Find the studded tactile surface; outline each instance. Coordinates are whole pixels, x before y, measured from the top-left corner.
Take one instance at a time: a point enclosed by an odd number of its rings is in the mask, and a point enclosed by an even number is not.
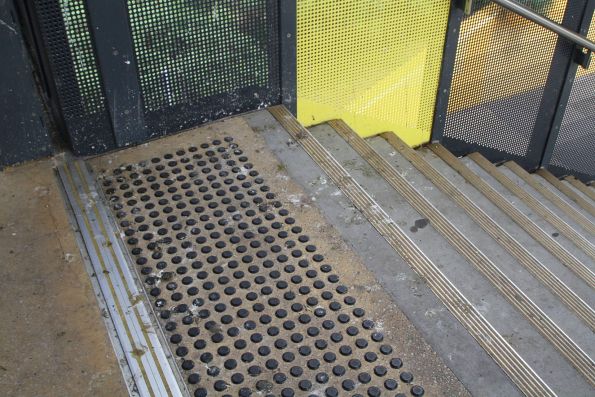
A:
[[[336,243],[313,238],[307,229],[327,227],[319,220],[292,214],[291,197],[275,173],[264,176],[252,162],[263,162],[259,148],[245,153],[240,137],[231,129],[226,133],[195,135],[192,145],[162,150],[158,156],[105,171],[99,175],[99,182],[118,222],[136,268],[192,393],[196,396],[216,395],[243,396],[255,395],[276,396],[379,396],[424,395],[425,391],[407,365],[399,349],[385,337],[385,318],[379,317],[379,308],[373,308],[373,295],[360,299],[364,285],[345,285],[340,275],[350,263],[341,262],[349,253],[338,255],[332,252],[346,248]]]

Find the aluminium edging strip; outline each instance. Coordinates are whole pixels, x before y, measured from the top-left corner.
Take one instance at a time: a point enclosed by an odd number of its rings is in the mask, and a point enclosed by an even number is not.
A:
[[[115,254],[120,248],[118,244],[114,245],[107,227],[100,218],[97,207],[97,196],[93,197],[91,191],[83,187],[85,182],[77,174],[78,165],[68,164],[61,167],[59,171],[64,183],[68,185],[66,190],[75,213],[85,243],[94,263],[96,277],[100,283],[104,297],[109,304],[110,310],[116,326],[118,337],[123,345],[125,354],[138,387],[140,395],[183,396],[176,381],[172,387],[167,378],[175,379],[175,377],[162,375],[171,370],[166,359],[165,365],[159,358],[155,359],[154,353],[162,349],[160,344],[153,344],[150,336],[154,331],[152,323],[143,321],[139,315],[139,307],[145,308],[143,305],[133,305],[130,299],[140,294],[136,285],[123,278],[119,265],[123,257]]]
[[[169,390],[174,395],[179,395],[183,392],[179,389],[180,384],[177,380],[176,374],[181,378],[178,368],[172,360],[168,360],[168,356],[163,347],[168,345],[164,341],[164,335],[160,333],[163,339],[160,339],[156,331],[161,331],[160,327],[152,321],[152,318],[145,304],[139,302],[134,305],[141,322],[144,323],[143,332],[148,339],[152,348],[151,352],[155,354],[158,365],[159,373],[166,379]],[[126,283],[127,288],[133,297],[147,295],[137,283],[138,279],[127,264],[131,263],[126,251],[123,248],[121,239],[117,237],[113,219],[103,203],[105,201],[99,200],[94,202],[100,217],[101,221],[106,229],[114,232],[112,233],[106,233],[109,237],[110,243],[109,247],[117,259],[117,263]],[[96,188],[95,181],[92,174],[84,163],[78,161],[75,165],[79,173],[86,182],[86,185],[93,196],[105,198]],[[170,351],[169,357],[173,357]],[[150,328],[146,326],[150,324]]]
[[[126,387],[131,397],[140,397],[139,393],[133,373],[125,354],[113,319],[100,284],[95,274],[93,259],[85,243],[78,221],[76,217],[74,208],[68,196],[64,182],[61,177],[58,169],[56,167],[55,172],[55,176],[59,185],[61,195],[66,208],[68,219],[74,233],[76,243],[79,248],[84,266],[88,276],[104,323],[117,360],[123,376]]]

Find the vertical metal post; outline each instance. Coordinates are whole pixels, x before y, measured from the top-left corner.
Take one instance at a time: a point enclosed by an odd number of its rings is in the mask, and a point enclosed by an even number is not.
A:
[[[297,113],[297,4],[297,0],[279,0],[279,36],[280,52],[279,50],[280,62],[281,96],[281,103],[295,116]]]
[[[467,4],[466,0],[454,0],[451,4],[443,54],[441,70],[433,121],[431,142],[441,142],[443,138],[452,83],[460,30],[461,25]]]
[[[578,65],[572,61],[562,87],[551,128],[548,135],[546,145],[540,161],[540,167],[545,167],[549,165],[557,139],[564,117],[578,68]],[[595,0],[588,0],[580,26],[579,33],[583,35],[587,35],[589,30],[595,9]]]
[[[576,64],[573,59],[575,44],[563,38],[558,36],[556,46],[553,55],[548,77],[545,84],[541,101],[527,153],[521,164],[525,168],[531,171],[537,169],[540,165],[546,148],[547,142],[552,132],[553,124],[560,101],[568,76],[574,76],[576,69]],[[578,15],[574,15],[569,11],[576,7],[576,3],[572,2],[568,2],[567,7],[562,24],[566,28],[576,32],[580,30],[584,16],[587,2],[592,0],[576,0],[584,4],[582,8],[582,13]],[[567,94],[565,103],[569,99]]]
[[[143,142],[148,136],[144,120],[144,115],[140,89],[127,8],[126,0],[104,1],[90,0],[86,2],[89,19],[111,119],[118,147]]]

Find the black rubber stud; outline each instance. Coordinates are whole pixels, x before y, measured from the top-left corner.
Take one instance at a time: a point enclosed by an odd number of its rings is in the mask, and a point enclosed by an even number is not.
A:
[[[298,387],[303,391],[309,391],[312,387],[312,383],[308,380],[304,380],[306,379],[302,380],[298,383]]]
[[[396,380],[392,379],[386,379],[384,383],[384,387],[388,390],[394,390],[398,387],[398,383]]]
[[[328,397],[336,397],[340,394],[339,393],[337,389],[333,387],[330,387],[325,390],[325,396]]]
[[[424,395],[425,391],[422,387],[418,385],[414,385],[411,389],[411,393],[413,396],[420,397]]]
[[[342,382],[342,388],[346,391],[351,391],[355,389],[355,382],[349,379],[347,379]]]
[[[411,383],[413,380],[413,376],[411,373],[407,372],[403,372],[400,374],[400,378],[403,382],[407,383]]]
[[[207,390],[203,388],[199,388],[195,390],[194,395],[196,397],[207,397],[208,395]]]
[[[391,367],[395,369],[400,369],[403,365],[403,363],[401,359],[399,358],[392,358],[390,362]]]
[[[321,373],[317,373],[315,377],[317,383],[324,384],[328,382],[329,380],[329,375],[323,372],[319,372]]]
[[[293,389],[289,388],[283,388],[281,392],[281,397],[294,397],[295,393]]]

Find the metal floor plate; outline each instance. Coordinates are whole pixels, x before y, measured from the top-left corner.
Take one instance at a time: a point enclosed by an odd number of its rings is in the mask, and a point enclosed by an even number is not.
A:
[[[375,317],[380,310],[360,286],[346,285],[338,274],[349,270],[350,262],[340,263],[354,253],[344,252],[344,245],[311,237],[313,229],[328,227],[322,220],[292,213],[292,198],[284,180],[269,167],[264,171],[253,165],[265,162],[257,148],[248,154],[244,149],[245,135],[235,133],[233,129],[213,129],[210,134],[195,135],[194,146],[162,147],[159,155],[141,157],[148,152],[146,147],[119,158],[130,162],[98,173],[98,181],[121,229],[121,237],[128,246],[137,270],[193,395],[337,396],[424,395],[424,389],[404,364],[399,351],[385,335],[384,324],[391,320]],[[109,166],[111,161],[106,159],[95,162],[95,169]]]

